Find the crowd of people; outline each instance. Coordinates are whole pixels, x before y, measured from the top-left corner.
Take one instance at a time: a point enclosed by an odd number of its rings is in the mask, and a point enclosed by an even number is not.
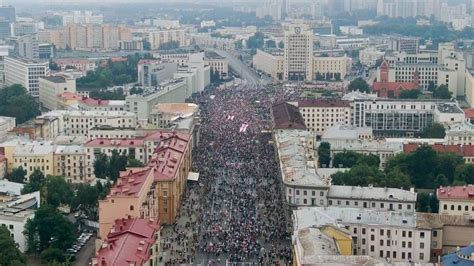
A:
[[[243,85],[236,88],[219,88],[212,91],[208,91],[194,98],[195,103],[199,104],[201,112],[201,127],[199,147],[195,149],[193,156],[193,169],[200,173],[199,183],[193,188],[188,188],[186,201],[180,211],[180,219],[173,227],[171,236],[164,240],[165,246],[172,254],[166,262],[171,265],[182,263],[189,263],[205,265],[220,265],[226,263],[248,262],[267,265],[285,265],[291,263],[291,225],[290,212],[283,202],[280,181],[279,166],[275,159],[274,148],[271,143],[271,122],[270,109],[273,103],[290,99],[295,92],[286,90],[278,90],[274,87],[263,87],[255,85]]]

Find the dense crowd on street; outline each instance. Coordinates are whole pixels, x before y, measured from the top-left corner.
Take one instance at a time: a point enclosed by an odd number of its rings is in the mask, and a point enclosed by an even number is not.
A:
[[[171,265],[182,263],[204,263],[210,265],[220,265],[226,262],[249,262],[268,265],[284,265],[291,262],[291,221],[288,210],[283,202],[280,183],[279,167],[275,159],[274,148],[271,144],[271,134],[265,130],[271,130],[270,108],[273,103],[291,99],[298,92],[293,89],[284,90],[269,86],[265,88],[257,85],[243,85],[237,88],[220,88],[205,92],[194,99],[195,103],[199,104],[201,112],[201,124],[200,143],[193,156],[193,169],[200,173],[199,182],[186,190],[187,197],[180,211],[180,220],[173,226],[171,236],[165,239],[164,248],[172,253],[166,262]]]

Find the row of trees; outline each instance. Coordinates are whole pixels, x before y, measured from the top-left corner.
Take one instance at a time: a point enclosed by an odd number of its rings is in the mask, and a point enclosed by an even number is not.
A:
[[[149,54],[141,55],[137,53],[135,54],[127,56],[127,60],[123,62],[113,62],[110,58],[107,62],[107,64],[101,65],[94,71],[88,71],[86,76],[81,78],[77,79],[77,87],[80,88],[103,89],[114,85],[119,86],[137,81],[137,67],[139,60],[145,58],[149,58],[152,56]]]
[[[96,177],[102,179],[109,178],[113,181],[116,181],[120,175],[120,171],[125,171],[127,167],[143,167],[143,163],[126,155],[125,153],[120,154],[117,150],[113,150],[111,156],[106,156],[108,155],[102,153],[96,156],[94,163],[94,173]]]
[[[4,116],[15,117],[18,124],[25,122],[35,117],[40,114],[40,110],[39,105],[32,96],[30,96],[24,87],[20,85],[16,84],[11,86],[6,87],[0,90],[0,116]]]
[[[423,145],[411,154],[401,153],[388,160],[384,171],[379,170],[378,159],[371,155],[354,154],[353,152],[345,152],[335,156],[334,162],[345,167],[351,167],[350,171],[344,173],[340,172],[332,176],[334,184],[341,185],[358,185],[365,186],[369,184],[376,186],[380,186],[400,188],[401,187],[406,189],[413,186],[419,189],[435,189],[441,186],[454,185],[470,184],[474,183],[474,165],[466,164],[461,156],[451,153],[438,153],[428,146]]]
[[[432,94],[433,98],[438,99],[451,99],[453,93],[449,91],[448,87],[447,86],[443,84],[437,87],[435,86],[433,82],[430,82],[430,83],[428,87],[428,91],[432,92]],[[411,90],[402,90],[400,93],[399,98],[404,99],[417,99],[421,97],[423,92],[419,89],[413,89]]]

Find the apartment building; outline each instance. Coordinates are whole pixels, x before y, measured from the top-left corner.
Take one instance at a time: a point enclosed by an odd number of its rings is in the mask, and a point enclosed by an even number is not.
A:
[[[16,120],[14,117],[10,117],[0,116],[0,142],[2,142],[7,139],[8,132],[14,128],[15,128],[16,124]]]
[[[323,135],[326,129],[337,124],[349,125],[351,120],[351,109],[350,102],[338,99],[317,98],[319,99],[313,99],[301,100],[295,105],[298,107],[308,129],[312,132],[314,132],[318,135]]]
[[[293,211],[293,221],[297,229],[323,226],[329,224],[333,224],[345,227],[350,233],[353,240],[352,255],[368,255],[375,258],[384,259],[391,263],[404,262],[426,263],[430,261],[431,239],[431,230],[417,227],[416,220],[416,216],[414,212],[401,212],[374,210],[361,208],[345,208],[330,206],[332,207],[313,207],[303,208]]]
[[[62,31],[62,35],[65,39],[64,44],[74,50],[85,50],[89,51],[102,50],[119,50],[119,41],[130,41],[132,38],[130,29],[124,26],[118,26],[106,24],[76,24],[73,23],[66,25]],[[57,40],[52,39],[50,43]]]
[[[196,104],[186,103],[161,103],[154,106],[150,114],[150,118],[149,122],[158,128],[166,128],[173,122],[179,119],[182,119],[193,116],[198,112],[199,108]]]
[[[314,73],[313,50],[314,34],[307,24],[290,24],[286,26],[284,33],[284,79],[291,81],[303,81],[312,80]]]
[[[177,42],[179,46],[179,47],[186,46],[188,42],[187,41],[185,29],[160,29],[162,30],[153,31],[149,32],[148,39],[150,43],[151,47],[151,49],[160,49],[163,44],[171,42]]]
[[[53,143],[49,141],[32,141],[34,142],[22,143],[18,144],[15,148],[13,152],[12,157],[7,159],[12,160],[13,168],[17,168],[21,166],[26,172],[26,180],[33,173],[35,169],[40,170],[45,176],[54,174],[54,160],[53,156],[55,147]]]
[[[36,61],[17,58],[9,57],[5,57],[5,85],[10,86],[15,84],[19,84],[26,88],[27,92],[34,97],[39,97],[39,77],[49,76],[49,61]]]
[[[120,173],[120,176],[105,199],[99,201],[99,236],[101,240],[105,240],[117,219],[128,217],[135,218],[150,219],[148,218],[158,219],[157,206],[158,203],[156,199],[154,183],[154,168],[130,168],[125,171]]]
[[[83,145],[57,145],[54,152],[53,156],[53,160],[54,176],[63,176],[68,183],[90,183],[93,181],[93,177],[87,176],[87,162],[85,149]]]
[[[189,34],[190,42],[190,44],[194,44],[200,46],[200,47],[215,48],[224,50],[228,50],[232,51],[235,50],[235,41],[237,41],[233,38],[230,38],[214,37],[209,33],[191,33],[193,34]]]
[[[447,215],[458,215],[467,216],[474,219],[474,184],[469,184],[471,185],[448,187],[440,187],[437,191],[437,197],[439,201],[439,213]]]
[[[55,63],[60,67],[61,71],[65,71],[69,68],[74,68],[75,71],[79,71],[83,73],[84,75],[89,71],[94,71],[97,67],[97,65],[95,61],[87,59],[64,58],[63,58],[56,58],[58,59],[54,59],[54,64]]]
[[[43,108],[50,110],[54,110],[59,109],[58,95],[67,92],[72,93],[76,93],[76,82],[75,78],[65,75],[58,75],[54,76],[41,77],[39,80],[39,100]]]
[[[146,142],[158,143],[147,165],[154,170],[154,179],[156,183],[156,199],[158,206],[158,215],[162,224],[173,224],[176,220],[184,193],[188,176],[191,170],[192,160],[192,135],[184,133],[166,133],[158,132],[146,137]]]
[[[121,265],[148,265],[153,266],[157,264],[161,255],[160,232],[160,225],[158,221],[154,219],[128,218],[118,218],[114,223],[106,239],[101,245],[92,261],[91,265],[96,266]]]

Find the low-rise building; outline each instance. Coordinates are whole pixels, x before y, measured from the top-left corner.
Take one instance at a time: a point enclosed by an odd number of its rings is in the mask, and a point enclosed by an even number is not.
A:
[[[349,102],[340,99],[322,98],[301,100],[295,105],[299,108],[307,128],[312,132],[314,132],[318,135],[323,135],[326,129],[337,124],[349,125],[351,121],[351,108]]]
[[[158,221],[152,218],[147,219],[141,218],[118,218],[114,223],[110,231],[92,261],[92,266],[127,265],[157,265],[161,253],[160,236],[160,225]]]
[[[413,190],[408,191],[403,189],[375,187],[371,186],[366,187],[354,186],[345,186],[331,185],[327,194],[328,202],[328,206],[342,207],[359,208],[383,211],[413,212],[415,211],[415,207],[417,195]]]
[[[450,187],[440,187],[437,191],[437,197],[439,201],[439,213],[447,215],[458,215],[467,216],[474,219],[474,185],[470,184],[470,185]]]
[[[274,135],[275,143],[278,153],[278,157],[283,183],[284,196],[288,204],[298,206],[327,206],[327,195],[330,184],[330,177],[323,178],[316,172],[317,166],[317,160],[314,149],[314,135],[310,132],[302,130],[278,130]]]
[[[62,58],[57,58],[59,59],[54,59],[54,63],[56,63],[62,71],[64,71],[68,69],[73,69],[77,71],[81,71],[84,75],[89,71],[94,71],[97,67],[96,61],[88,59]]]
[[[446,125],[454,124],[461,119],[462,111],[459,107],[458,103],[444,100],[415,100],[393,99],[356,99],[349,105],[351,106],[352,124],[358,127],[372,127],[373,131],[375,137],[412,137],[421,135],[425,128],[436,122],[444,123]]]
[[[158,218],[156,197],[154,183],[154,168],[130,168],[125,171],[121,172],[120,176],[105,199],[99,201],[99,236],[102,241],[106,239],[116,220],[124,217],[148,219],[152,218],[156,220]]]
[[[462,248],[458,247],[455,252],[446,255],[442,257],[441,262],[442,260],[442,265],[447,266],[467,265],[471,265],[474,264],[474,245],[469,245],[471,246],[462,247]]]
[[[150,116],[149,123],[159,128],[165,128],[169,127],[171,123],[179,119],[185,118],[193,116],[198,112],[199,108],[196,104],[186,103],[160,103],[155,105],[151,111]]]
[[[470,123],[466,122],[462,123],[460,123],[456,125],[453,125],[450,129],[446,131],[446,136],[448,146],[449,145],[473,145],[474,143],[474,125]]]
[[[414,212],[402,212],[386,211],[357,208],[332,207],[309,207],[303,208],[293,211],[293,223],[296,230],[312,227],[319,227],[331,224],[346,228],[350,233],[353,240],[352,255],[366,255],[376,258],[385,259],[390,263],[402,262],[406,263],[411,262],[426,263],[430,261],[431,234],[431,229],[418,228],[416,224],[416,216]]]
[[[54,110],[59,109],[58,95],[65,93],[76,93],[76,81],[74,78],[64,75],[58,75],[54,76],[41,77],[39,80],[39,100],[41,103],[43,108],[50,110]]]
[[[306,126],[304,120],[299,111],[298,107],[285,102],[277,104],[272,106],[272,116],[273,130],[284,129],[306,130]]]
[[[269,50],[265,51],[258,49],[257,50],[256,54],[253,58],[253,67],[257,70],[261,71],[269,75],[273,78],[277,80],[284,80],[284,55],[283,51],[277,50]]]
[[[381,51],[374,47],[369,47],[359,51],[359,60],[361,64],[366,66],[371,67],[375,66],[378,60],[382,59],[385,54],[385,52]]]
[[[14,129],[16,125],[16,120],[14,117],[10,117],[0,116],[0,142],[2,142],[7,139],[8,132]]]
[[[11,201],[14,197],[20,196],[22,194],[21,191],[25,185],[21,183],[11,182],[5,179],[1,179],[0,182],[0,203]]]
[[[145,89],[145,91],[141,94],[130,95],[126,97],[126,101],[127,111],[132,112],[137,115],[139,120],[148,121],[149,117],[151,111],[154,106],[160,103],[184,103],[187,96],[187,91],[188,87],[186,81],[183,79],[177,79],[175,80],[171,80],[161,83],[158,87]]]
[[[18,244],[18,248],[21,252],[25,252],[27,249],[27,241],[26,237],[24,233],[26,224],[29,220],[34,218],[35,213],[36,209],[40,207],[40,191],[15,197],[11,200],[6,202],[0,203],[0,225],[6,227],[10,232],[12,237],[16,244]]]
[[[78,110],[85,111],[125,111],[126,109],[126,101],[122,100],[105,100],[89,98],[82,98],[77,104]]]

